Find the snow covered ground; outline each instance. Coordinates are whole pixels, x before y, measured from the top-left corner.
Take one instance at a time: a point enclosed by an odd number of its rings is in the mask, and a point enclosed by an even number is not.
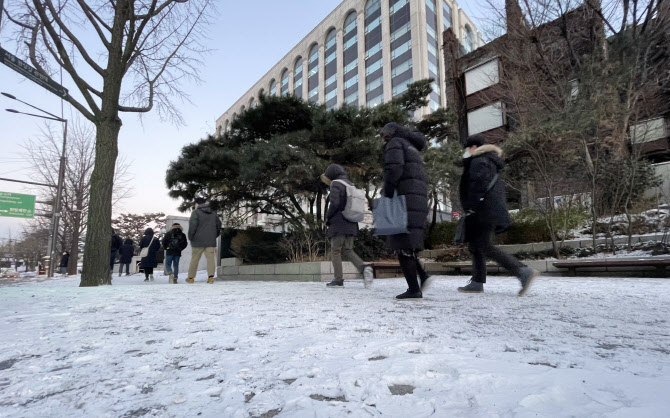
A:
[[[392,297],[406,289],[403,279],[378,280],[370,291],[357,282],[347,282],[345,289],[327,289],[320,283],[223,282],[170,285],[164,276],[145,284],[140,276],[116,278],[112,287],[79,288],[75,277],[0,286],[0,417],[347,417],[666,417],[670,408],[670,279],[540,278],[526,297],[517,297],[518,284],[514,279],[491,277],[483,295],[460,294],[455,291],[467,278],[441,278],[421,302],[397,302]]]

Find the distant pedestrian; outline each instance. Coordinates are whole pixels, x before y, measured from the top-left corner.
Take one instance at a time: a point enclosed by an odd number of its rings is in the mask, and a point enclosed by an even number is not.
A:
[[[118,252],[122,245],[122,241],[114,229],[112,229],[111,243],[110,262],[110,278],[113,273],[114,269],[114,263]]]
[[[162,240],[162,245],[166,252],[165,262],[166,270],[169,276],[169,283],[177,284],[179,272],[179,264],[182,252],[188,245],[187,238],[183,231],[181,224],[177,223],[173,223],[171,230],[166,233]]]
[[[132,239],[126,238],[120,250],[120,258],[119,277],[123,276],[122,275],[123,268],[125,265],[126,272],[126,276],[130,276],[129,270],[132,259],[134,255],[135,247]]]
[[[70,253],[66,250],[62,255],[59,266],[59,273],[63,275],[67,275],[67,269],[69,262]]]
[[[216,248],[216,240],[221,231],[221,222],[216,212],[210,207],[210,203],[203,198],[195,198],[195,208],[190,217],[189,224],[188,238],[191,243],[192,251],[192,256],[186,281],[188,283],[194,283],[200,258],[204,254],[207,261],[208,283],[214,283]]]
[[[334,280],[326,285],[332,288],[342,288],[344,284],[342,263],[343,259],[352,262],[358,271],[363,273],[365,287],[369,288],[373,280],[373,272],[371,267],[365,264],[361,258],[354,252],[353,247],[355,238],[358,233],[358,222],[352,221],[345,216],[345,210],[352,197],[347,194],[348,186],[353,186],[342,166],[335,164],[329,166],[321,177],[322,181],[330,187],[329,207],[326,215],[327,235],[331,244],[332,261],[334,272]],[[364,207],[361,212],[364,214]]]
[[[140,250],[142,256],[142,249],[147,248],[146,255],[141,258],[140,263],[140,269],[142,269],[145,275],[145,281],[154,281],[153,273],[153,269],[157,267],[157,255],[160,248],[160,241],[154,236],[154,232],[152,228],[147,228],[144,233],[144,235],[140,242]]]
[[[538,272],[526,266],[514,257],[497,248],[492,242],[494,234],[502,232],[510,226],[510,220],[506,203],[504,182],[498,177],[500,172],[504,167],[503,152],[498,146],[487,144],[483,135],[474,135],[467,138],[464,144],[464,167],[460,185],[460,200],[465,213],[465,239],[473,258],[473,275],[468,285],[458,288],[458,292],[471,293],[483,293],[487,275],[486,266],[486,259],[491,258],[519,279],[522,287],[518,296],[523,295],[530,287]]]
[[[422,291],[426,290],[430,284],[430,278],[421,265],[418,258],[418,252],[424,249],[424,229],[428,214],[428,181],[421,153],[426,146],[426,138],[419,132],[411,131],[407,128],[396,123],[389,123],[381,130],[380,135],[386,143],[384,150],[384,165],[383,196],[391,198],[396,194],[405,197],[408,215],[407,223],[409,233],[388,236],[388,246],[397,253],[400,265],[408,285],[408,290],[395,297],[400,300],[422,299]]]

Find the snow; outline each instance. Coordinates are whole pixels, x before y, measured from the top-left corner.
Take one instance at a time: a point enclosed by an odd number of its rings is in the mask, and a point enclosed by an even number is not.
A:
[[[377,280],[371,290],[364,289],[361,282],[347,282],[344,289],[326,289],[323,283],[221,282],[207,285],[202,271],[195,285],[171,285],[163,275],[146,284],[140,276],[115,278],[113,287],[78,288],[78,278],[37,279],[0,286],[0,417],[66,416],[71,417],[272,417],[429,417],[564,417],[665,417],[670,406],[667,390],[670,386],[670,281],[661,279],[539,278],[527,296],[517,298],[518,284],[515,279],[491,277],[482,295],[460,294],[455,289],[468,278],[440,277],[422,302],[395,301],[392,297],[406,289],[403,279]]]

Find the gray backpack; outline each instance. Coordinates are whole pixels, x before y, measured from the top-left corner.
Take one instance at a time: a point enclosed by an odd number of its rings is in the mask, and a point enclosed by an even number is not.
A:
[[[333,180],[339,182],[345,186],[347,200],[343,214],[344,218],[351,222],[361,222],[364,220],[367,204],[367,199],[364,191],[353,186],[342,180]]]

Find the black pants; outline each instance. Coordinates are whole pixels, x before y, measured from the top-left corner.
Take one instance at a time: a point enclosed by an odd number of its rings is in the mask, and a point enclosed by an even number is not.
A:
[[[420,263],[417,256],[418,252],[417,250],[404,250],[399,252],[398,256],[399,262],[410,291],[414,293],[420,291],[420,282],[426,279],[427,275]]]
[[[153,272],[153,268],[149,267],[145,268],[143,268],[144,274],[145,272],[145,277],[148,279],[151,274],[152,276]]]
[[[507,270],[513,275],[518,277],[521,268],[525,267],[519,260],[501,250],[493,244],[493,238],[495,229],[494,225],[483,223],[473,216],[469,216],[466,220],[466,236],[469,250],[473,258],[473,274],[472,281],[482,283],[486,283],[486,263],[487,259],[492,259]]]

